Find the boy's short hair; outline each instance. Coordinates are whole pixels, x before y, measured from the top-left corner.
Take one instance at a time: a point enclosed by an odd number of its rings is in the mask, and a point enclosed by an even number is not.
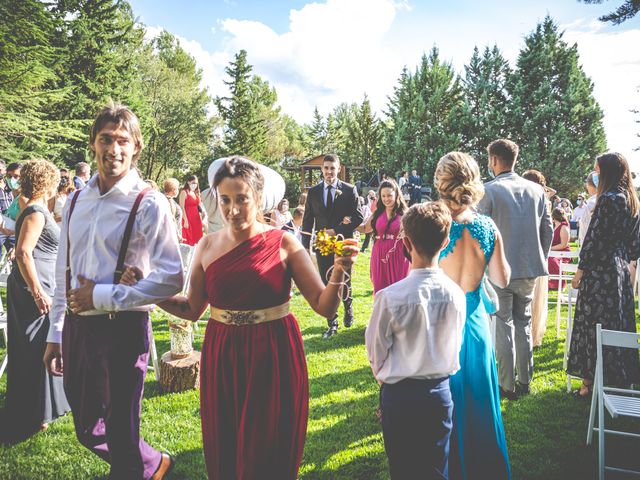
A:
[[[303,217],[305,209],[301,207],[296,207],[293,212],[292,216],[294,217],[292,218],[298,218]]]
[[[415,204],[402,216],[402,227],[405,236],[409,238],[413,246],[419,253],[432,259],[442,247],[445,240],[449,235],[452,222],[452,218],[449,210],[443,202],[438,201]]]

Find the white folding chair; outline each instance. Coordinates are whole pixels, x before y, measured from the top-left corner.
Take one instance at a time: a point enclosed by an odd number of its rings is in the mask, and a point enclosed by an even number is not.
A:
[[[566,264],[560,263],[560,276],[568,279],[565,294],[564,290],[558,293],[556,316],[557,333],[560,331],[560,318],[561,320],[560,310],[563,303],[567,303],[566,332],[563,360],[563,368],[566,372],[571,339],[573,322],[573,307],[577,299],[578,289],[574,289],[571,285],[570,280],[575,274],[578,268],[578,264]],[[567,381],[567,392],[571,393],[571,386],[572,376],[568,374]]]
[[[575,272],[571,266],[571,264],[560,261],[558,274],[549,274],[549,280],[558,280],[558,291],[556,303],[556,337],[559,338],[561,329],[560,323],[561,317],[561,307],[563,303],[567,303],[571,300],[568,296],[564,294],[564,286],[570,282]],[[573,259],[578,257],[578,251],[551,251],[548,257],[556,257],[561,259]]]
[[[640,334],[635,333],[615,331],[602,329],[601,324],[597,324],[596,329],[597,350],[596,369],[594,381],[594,392],[592,397],[587,438],[587,445],[591,444],[594,430],[598,432],[599,451],[598,456],[599,480],[604,480],[606,471],[640,474],[640,471],[635,471],[619,468],[605,466],[605,433],[622,436],[640,438],[640,434],[623,431],[605,429],[605,418],[604,411],[607,410],[612,418],[626,417],[633,418],[640,418],[640,391],[609,387],[604,387],[603,376],[602,346],[628,348],[640,350]],[[594,426],[596,411],[598,415],[598,426]]]
[[[6,313],[3,306],[1,296],[0,298],[0,330],[2,330],[4,340],[5,350],[8,346],[7,321]],[[7,366],[8,360],[8,356],[6,352],[0,365],[0,378],[1,378]]]

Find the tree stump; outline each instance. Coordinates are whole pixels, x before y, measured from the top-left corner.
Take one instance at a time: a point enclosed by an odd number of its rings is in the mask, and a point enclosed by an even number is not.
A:
[[[180,392],[192,389],[199,389],[200,359],[200,352],[194,350],[187,358],[174,358],[170,351],[163,354],[160,363],[160,378],[159,382],[164,392]]]

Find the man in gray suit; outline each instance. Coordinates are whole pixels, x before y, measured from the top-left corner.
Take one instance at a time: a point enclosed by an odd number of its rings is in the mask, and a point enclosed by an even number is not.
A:
[[[514,170],[519,150],[518,145],[510,140],[500,139],[493,142],[487,147],[489,159],[488,168],[495,179],[485,184],[485,194],[478,207],[480,212],[490,216],[496,224],[503,238],[506,257],[511,267],[511,280],[505,289],[495,287],[499,298],[499,308],[496,314],[496,354],[501,395],[509,399],[516,399],[518,395],[529,393],[529,385],[533,372],[533,350],[531,332],[531,304],[535,279],[539,276],[548,275],[547,259],[553,235],[551,220],[545,204],[545,197],[542,187],[519,176]]]

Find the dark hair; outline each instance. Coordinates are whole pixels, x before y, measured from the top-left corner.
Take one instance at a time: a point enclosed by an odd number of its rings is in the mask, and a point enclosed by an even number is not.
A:
[[[560,222],[568,222],[566,215],[566,214],[563,209],[557,207],[555,208],[554,208],[551,215],[553,220]]]
[[[490,143],[487,148],[489,156],[497,156],[502,164],[507,167],[512,168],[518,158],[519,149],[518,145],[513,141],[506,139],[499,139]]]
[[[597,189],[598,198],[602,198],[603,193],[614,191],[622,191],[627,198],[627,202],[634,218],[637,215],[640,207],[637,195],[633,184],[632,177],[627,160],[622,154],[615,152],[603,154],[597,157],[596,161],[600,169],[599,182]]]
[[[539,185],[546,188],[546,180],[544,176],[540,171],[534,169],[530,169],[525,171],[522,175],[522,177]]]
[[[221,167],[216,171],[211,188],[216,189],[224,178],[239,179],[245,182],[250,188],[254,194],[254,198],[258,206],[259,216],[259,220],[262,220],[261,202],[264,188],[264,177],[257,163],[249,159],[238,156],[234,156],[226,159]]]
[[[376,227],[377,219],[385,212],[386,208],[381,199],[381,192],[383,188],[390,188],[395,192],[396,198],[392,213],[393,216],[397,215],[402,216],[406,211],[408,207],[396,182],[388,179],[381,182],[378,191],[378,196],[380,199],[376,205],[376,209],[373,214],[371,222],[371,226],[373,230],[374,239],[378,234]],[[388,220],[383,235],[386,234],[392,222]]]
[[[323,157],[323,163],[326,162],[336,163],[340,164],[340,160],[337,154],[328,154]]]
[[[409,239],[416,250],[423,255],[432,258],[441,250],[445,240],[449,236],[452,220],[451,214],[445,203],[440,201],[435,201],[416,204],[409,208],[402,218],[402,229],[405,236]]]
[[[298,201],[298,205],[306,205],[306,202],[308,194],[306,192],[302,192],[299,197]]]
[[[194,192],[198,198],[200,197],[200,193],[199,182],[197,176],[193,175],[189,175],[186,179],[184,184],[182,188],[183,190],[190,191],[189,182],[190,182],[194,180],[198,181],[198,185],[195,191]]]
[[[94,121],[91,127],[90,132],[89,144],[93,146],[99,133],[108,123],[113,123],[117,124],[119,128],[124,128],[131,136],[137,147],[137,152],[133,155],[132,160],[133,166],[136,166],[138,160],[144,145],[143,139],[138,118],[128,107],[120,104],[110,103],[99,112]]]
[[[6,167],[6,171],[13,171],[19,169],[21,169],[23,165],[21,163],[17,162],[12,162]]]

